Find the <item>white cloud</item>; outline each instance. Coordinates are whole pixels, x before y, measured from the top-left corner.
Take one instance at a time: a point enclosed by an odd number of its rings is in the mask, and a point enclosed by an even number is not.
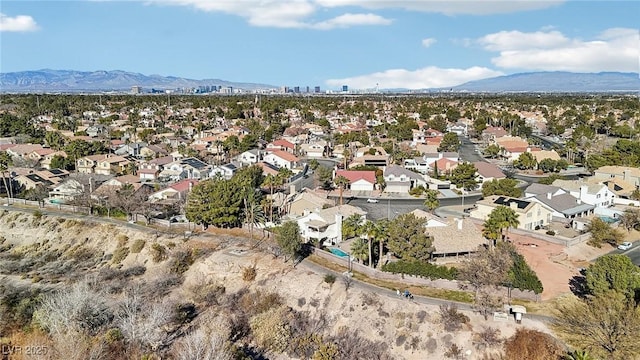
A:
[[[440,13],[451,15],[464,14],[481,15],[543,9],[561,3],[565,0],[533,1],[478,0],[367,0],[147,0],[146,4],[157,4],[190,6],[202,11],[221,12],[243,17],[253,26],[288,28],[307,28],[324,30],[364,25],[389,25],[392,21],[376,14],[344,14],[328,20],[311,20],[312,16],[322,12],[321,10],[330,8],[334,9],[344,7],[381,10],[386,9],[401,9],[409,11]]]
[[[460,14],[475,15],[484,15],[544,9],[563,3],[565,0],[531,1],[484,0],[378,0],[316,0],[316,3],[324,7],[335,7],[354,6],[372,9],[378,9],[391,8],[434,13],[440,13],[448,15],[456,15]]]
[[[352,88],[362,89],[375,88],[378,84],[380,88],[396,88],[419,89],[447,87],[459,85],[466,82],[503,75],[501,72],[482,67],[472,67],[465,69],[450,69],[434,67],[431,66],[415,70],[397,69],[393,69],[366,75],[340,79],[331,79],[326,82],[328,86],[334,87],[338,87],[345,84]]]
[[[421,41],[423,47],[427,48],[436,43],[438,41],[434,38],[426,38]]]
[[[321,22],[311,25],[311,27],[316,29],[325,30],[336,28],[344,28],[357,25],[388,25],[392,23],[392,20],[373,14],[353,14],[347,13],[326,21]]]
[[[524,33],[516,31],[489,34],[477,40],[486,50],[499,52],[498,56],[492,58],[492,63],[500,68],[511,69],[523,69],[541,71],[562,71],[585,72],[617,71],[638,72],[638,60],[640,56],[640,35],[637,29],[621,28],[612,28],[604,31],[597,37],[591,40],[571,39],[557,31],[543,31],[531,33]]]
[[[34,31],[38,30],[38,26],[34,19],[30,16],[25,15],[21,15],[13,17],[10,17],[4,14],[0,13],[0,32],[25,32]]]

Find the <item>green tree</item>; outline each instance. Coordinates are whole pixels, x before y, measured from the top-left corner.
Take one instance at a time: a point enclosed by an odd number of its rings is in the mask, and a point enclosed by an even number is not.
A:
[[[560,302],[556,305],[554,329],[566,341],[573,346],[587,350],[595,356],[605,359],[620,360],[635,359],[640,352],[640,343],[637,339],[640,335],[640,308],[636,306],[635,301],[627,299],[624,295],[613,291],[609,291],[583,300],[576,299]]]
[[[56,150],[60,150],[64,148],[67,139],[59,132],[57,131],[50,131],[45,134],[45,140],[47,144],[51,148]]]
[[[266,222],[266,217],[264,213],[263,209],[260,203],[259,198],[254,192],[250,192],[248,196],[244,198],[244,217],[246,222],[249,226],[250,234],[250,238],[253,239],[253,231],[255,226],[263,226]]]
[[[432,214],[435,210],[435,209],[439,207],[440,203],[438,198],[439,192],[436,190],[427,189],[424,194],[425,194],[425,198],[424,205]]]
[[[590,233],[590,239],[588,240],[588,244],[595,247],[600,248],[603,243],[608,243],[612,245],[616,245],[620,243],[624,237],[624,235],[620,230],[616,228],[612,228],[610,224],[604,221],[598,217],[594,217],[586,227],[586,231]]]
[[[342,221],[342,240],[344,241],[354,237],[358,236],[361,230],[362,226],[361,224],[362,220],[361,216],[357,214],[353,214]]]
[[[444,136],[438,148],[438,152],[457,152],[461,145],[460,141],[457,134],[452,132],[447,132]]]
[[[10,177],[8,178],[7,174],[9,167],[13,164],[13,160],[9,154],[5,150],[0,153],[0,173],[3,179],[4,187],[6,193],[8,198],[12,198],[12,194],[10,188],[11,188],[10,183],[12,181]]]
[[[471,191],[475,190],[478,186],[478,182],[476,173],[477,171],[476,167],[472,163],[467,162],[460,164],[454,168],[450,175],[448,176],[448,180],[457,187],[462,188],[467,191]]]
[[[351,247],[351,255],[364,263],[364,262],[369,260],[368,247],[367,242],[361,238],[357,238],[352,242]]]
[[[595,263],[586,270],[586,287],[588,292],[593,295],[603,294],[611,290],[618,292],[633,300],[640,289],[640,269],[634,265],[629,257],[619,254],[609,254],[598,258]]]
[[[51,160],[50,164],[50,168],[53,169],[75,170],[75,163],[66,157],[59,155],[55,155]]]
[[[620,221],[620,225],[626,228],[629,233],[632,229],[640,227],[640,209],[628,209],[619,217]]]
[[[503,179],[496,179],[482,184],[482,196],[487,197],[493,195],[499,195],[512,197],[517,198],[521,197],[523,192],[521,188],[517,187],[518,181],[514,179],[505,178]]]
[[[483,152],[483,154],[488,157],[492,159],[494,159],[499,156],[502,152],[503,148],[496,144],[490,144]]]
[[[425,231],[425,220],[418,218],[412,214],[402,214],[390,222],[387,229],[388,237],[387,247],[397,256],[408,261],[428,261],[434,249],[432,245],[433,241],[432,237],[427,235]]]
[[[542,293],[544,289],[542,284],[537,275],[529,266],[526,262],[525,258],[514,250],[511,253],[513,261],[513,264],[510,269],[508,275],[508,281],[512,287],[525,291],[530,290],[537,294]]]
[[[557,161],[549,158],[545,158],[538,163],[538,169],[544,172],[545,173],[558,172],[559,170]]]
[[[269,219],[273,224],[273,201],[274,189],[279,186],[280,182],[280,178],[276,175],[272,174],[268,174],[268,175],[264,177],[262,185],[263,186],[268,188],[270,192],[269,215]]]
[[[211,179],[201,182],[194,186],[187,199],[185,210],[186,217],[191,221],[202,225],[205,229],[210,225],[227,228],[240,226],[242,223],[243,197],[246,193],[233,180],[217,179]]]
[[[323,166],[319,166],[315,172],[314,176],[316,180],[320,185],[320,187],[324,190],[329,190],[332,188],[333,176],[332,170],[330,168]]]
[[[317,159],[311,159],[308,164],[311,169],[311,170],[315,171],[320,165]]]
[[[509,207],[501,205],[492,210],[489,216],[485,222],[485,226],[497,228],[500,232],[505,231],[505,233],[502,237],[503,239],[508,237],[508,229],[512,227],[516,228],[520,224],[518,220],[519,216],[514,210]]]
[[[514,160],[513,165],[517,168],[523,170],[535,169],[537,163],[535,157],[529,152],[524,152],[519,155],[518,159]]]
[[[287,221],[280,226],[275,229],[276,241],[283,253],[285,258],[285,262],[297,255],[301,249],[302,245],[302,240],[300,234],[300,230],[297,222],[293,221]]]

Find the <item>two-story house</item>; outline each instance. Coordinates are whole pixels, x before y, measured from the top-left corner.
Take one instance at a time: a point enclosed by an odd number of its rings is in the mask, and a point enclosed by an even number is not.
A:
[[[640,189],[640,170],[639,168],[620,166],[604,166],[599,168],[594,171],[594,178],[602,181],[614,179],[621,180],[630,184],[636,188],[636,189]]]
[[[494,164],[487,162],[483,161],[479,161],[473,163],[477,170],[476,172],[477,178],[480,183],[489,182],[494,180],[498,180],[506,178],[506,176],[501,169]]]
[[[190,157],[177,160],[166,165],[165,164],[164,170],[160,172],[159,177],[172,181],[179,181],[183,179],[197,179],[201,180],[206,178],[210,171],[210,166],[197,158]]]
[[[171,163],[176,160],[171,156],[162,157],[147,161],[140,164],[138,170],[138,174],[141,181],[154,181],[158,179],[160,172],[165,169],[163,168],[167,165]]]
[[[299,224],[301,237],[307,242],[316,241],[325,245],[334,245],[342,241],[342,223],[344,219],[354,215],[359,216],[363,224],[366,220],[366,212],[356,207],[349,205],[342,205],[307,213],[295,221]]]
[[[250,149],[240,154],[237,159],[243,165],[251,165],[256,164],[261,161],[262,161],[264,154],[264,152],[258,149]]]
[[[90,174],[92,173],[104,175],[114,175],[123,173],[130,162],[129,160],[121,156],[109,154],[99,154],[97,155],[92,155],[83,157],[76,160],[76,171],[79,173]]]
[[[299,158],[290,153],[286,151],[280,150],[276,150],[271,152],[264,156],[264,162],[268,163],[275,166],[279,168],[286,168],[291,170],[298,167],[300,162]]]
[[[552,219],[553,209],[542,203],[526,199],[520,199],[503,196],[493,195],[476,202],[476,208],[469,213],[471,217],[482,220],[487,220],[491,212],[499,206],[506,206],[513,210],[517,214],[519,223],[517,229],[534,230],[538,227],[548,226]]]
[[[426,185],[426,181],[421,175],[397,165],[389,165],[384,169],[383,176],[386,184],[384,192],[389,193],[407,193],[412,188],[420,185],[424,186]]]
[[[593,205],[597,208],[605,208],[613,205],[613,200],[616,196],[614,192],[609,189],[606,185],[590,183],[579,180],[563,180],[557,179],[551,185],[561,188],[577,199],[578,199],[587,204]]]

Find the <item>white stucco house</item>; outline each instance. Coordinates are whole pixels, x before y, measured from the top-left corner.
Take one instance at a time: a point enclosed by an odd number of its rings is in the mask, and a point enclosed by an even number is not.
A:
[[[605,208],[613,205],[614,203],[615,193],[609,189],[606,185],[602,184],[588,183],[583,181],[573,180],[555,180],[552,185],[561,188],[577,199],[581,200],[584,203],[592,205],[598,208]]]
[[[342,241],[342,220],[356,214],[361,217],[362,222],[366,221],[366,212],[357,207],[349,205],[341,205],[312,212],[308,212],[304,215],[296,220],[299,226],[302,238],[307,242],[315,240],[323,242],[326,245],[334,245]]]

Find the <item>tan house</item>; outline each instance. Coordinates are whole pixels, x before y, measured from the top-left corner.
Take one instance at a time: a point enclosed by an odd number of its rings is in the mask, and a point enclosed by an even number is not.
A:
[[[427,233],[433,238],[433,245],[435,249],[431,256],[435,257],[443,257],[465,255],[478,251],[487,242],[483,236],[481,231],[471,220],[457,219],[444,219],[420,209],[416,209],[410,213],[418,218],[426,220],[425,228]]]
[[[40,166],[43,168],[47,169],[51,169],[51,163],[52,159],[56,156],[60,156],[66,158],[67,158],[67,156],[66,152],[62,151],[55,151],[55,152],[44,155],[40,161]]]
[[[621,180],[632,185],[637,189],[640,188],[640,168],[627,167],[623,166],[604,166],[599,168],[594,171],[594,178],[601,181],[610,180],[614,179]]]
[[[78,173],[92,174],[90,173],[105,175],[114,175],[123,173],[130,161],[125,158],[124,157],[110,154],[100,154],[98,155],[92,155],[81,158],[76,161],[76,169]]]
[[[511,208],[518,216],[519,224],[517,228],[525,230],[533,230],[538,226],[542,227],[548,225],[551,221],[554,210],[545,205],[538,202],[502,196],[494,195],[476,202],[476,208],[469,215],[475,219],[486,220],[494,209],[500,206],[505,206]]]
[[[289,208],[289,215],[295,217],[303,216],[307,213],[319,210],[324,208],[328,206],[334,206],[336,201],[318,195],[312,192],[305,191],[297,195],[291,200]]]

